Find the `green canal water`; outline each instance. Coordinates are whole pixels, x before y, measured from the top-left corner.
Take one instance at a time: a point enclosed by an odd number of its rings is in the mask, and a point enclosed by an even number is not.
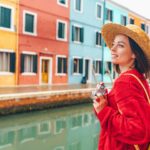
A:
[[[41,111],[37,111],[29,113],[20,114],[0,117],[0,150],[97,150],[97,142],[100,128],[98,120],[96,119],[93,111],[92,104],[84,104],[82,105],[78,105],[61,108],[54,109]]]

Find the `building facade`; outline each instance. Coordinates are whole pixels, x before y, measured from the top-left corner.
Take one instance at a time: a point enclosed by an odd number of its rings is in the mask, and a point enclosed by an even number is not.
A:
[[[18,0],[1,0],[0,3],[0,44],[0,86],[11,86],[16,85],[17,80],[16,67],[16,63],[18,47]]]

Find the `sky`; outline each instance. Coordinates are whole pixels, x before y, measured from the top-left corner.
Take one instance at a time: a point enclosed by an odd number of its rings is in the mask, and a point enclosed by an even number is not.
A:
[[[128,8],[133,11],[142,16],[148,18],[146,19],[150,19],[150,4],[149,6],[150,1],[148,0],[112,0],[115,2],[121,5],[126,7],[127,8]]]

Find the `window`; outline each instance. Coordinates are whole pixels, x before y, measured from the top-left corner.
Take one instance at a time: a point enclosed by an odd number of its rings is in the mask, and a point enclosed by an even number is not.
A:
[[[57,121],[56,119],[55,128],[55,133],[58,134],[62,133],[62,132],[66,127],[66,123],[65,119],[58,119]]]
[[[146,32],[148,35],[149,31],[149,27],[150,26],[146,25]]]
[[[83,59],[79,58],[74,58],[73,61],[73,73],[77,73],[82,74],[83,72]]]
[[[125,26],[127,23],[127,17],[122,15],[121,18],[121,24]]]
[[[112,69],[112,65],[111,62],[107,61],[106,63],[105,61],[105,73],[111,73]]]
[[[66,31],[67,33],[67,23],[63,21],[57,21],[57,39],[60,40],[66,41],[67,40],[67,36],[66,38],[67,34]]]
[[[13,9],[9,7],[1,5],[0,6],[0,28],[8,29],[12,29],[13,27]]]
[[[68,7],[68,0],[57,0],[57,3],[62,6]]]
[[[82,10],[82,0],[74,0],[75,2],[75,10],[79,12],[83,11]]]
[[[130,24],[134,24],[134,19],[132,18],[130,18]]]
[[[83,43],[84,41],[84,28],[75,26],[72,26],[72,41]]]
[[[141,30],[142,28],[145,32],[145,24],[143,23],[141,23]]]
[[[106,20],[111,21],[113,21],[113,11],[109,9],[106,9]]]
[[[67,72],[67,58],[63,57],[57,57],[57,73],[60,74],[66,74]]]
[[[82,115],[77,115],[79,116],[72,116],[70,119],[70,127],[72,128],[81,127],[82,125],[82,118],[83,120]]]
[[[94,70],[96,74],[101,74],[102,72],[102,62],[99,60],[97,60],[93,62],[93,64]]]
[[[15,53],[4,52],[0,52],[0,72],[15,72]]]
[[[102,6],[101,5],[97,3],[96,8],[96,15],[97,13],[96,17],[99,19],[103,18],[102,17]]]
[[[21,54],[21,73],[37,73],[37,55],[27,54]]]
[[[25,31],[22,31],[26,34],[35,35],[37,34],[36,31],[37,17],[38,16],[34,13],[29,12],[25,11],[24,14],[24,25],[23,30]]]
[[[96,32],[96,44],[97,46],[101,46],[102,44],[102,40],[101,33],[100,32]]]

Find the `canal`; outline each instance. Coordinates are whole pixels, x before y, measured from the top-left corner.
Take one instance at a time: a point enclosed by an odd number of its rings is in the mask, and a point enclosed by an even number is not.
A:
[[[76,105],[67,107],[48,110],[40,111],[36,111],[28,113],[12,115],[0,117],[0,150],[97,150],[97,142],[99,134],[100,129],[98,120],[96,119],[93,111],[92,104],[84,104],[80,105]]]

